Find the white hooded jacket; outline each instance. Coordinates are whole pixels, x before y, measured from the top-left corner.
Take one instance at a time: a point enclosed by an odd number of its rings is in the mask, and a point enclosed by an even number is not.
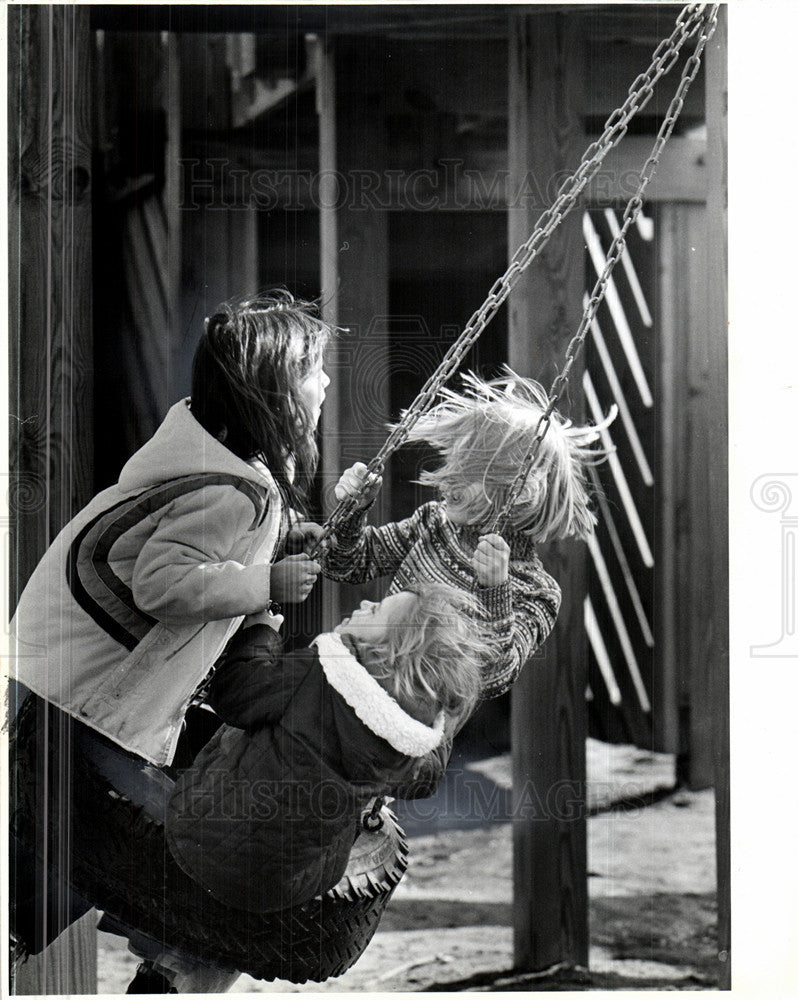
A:
[[[156,765],[171,764],[188,702],[245,615],[262,611],[269,601],[270,564],[279,536],[281,509],[280,493],[264,463],[239,459],[201,427],[184,400],[174,405],[153,437],[124,466],[117,484],[99,494],[62,530],[37,567],[23,593],[12,624],[12,677],[66,712]]]

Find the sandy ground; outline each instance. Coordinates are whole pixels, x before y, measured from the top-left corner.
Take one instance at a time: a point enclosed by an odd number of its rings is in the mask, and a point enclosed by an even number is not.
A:
[[[235,988],[235,993],[554,990],[619,989],[711,989],[716,984],[714,810],[713,793],[673,791],[673,759],[627,747],[611,747],[591,740],[588,744],[589,805],[595,813],[588,820],[590,939],[589,972],[528,975],[513,972],[511,828],[509,818],[510,755],[466,763],[462,770],[453,769],[437,799],[420,814],[401,817],[410,839],[411,865],[386,910],[377,934],[358,963],[340,978],[321,984],[264,983],[242,975]],[[123,994],[137,967],[122,938],[100,933],[99,993]],[[480,809],[463,810],[460,796],[463,774],[481,785]]]

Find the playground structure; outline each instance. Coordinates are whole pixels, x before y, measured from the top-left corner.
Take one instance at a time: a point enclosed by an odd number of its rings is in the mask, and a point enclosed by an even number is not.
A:
[[[56,120],[52,144],[44,127],[10,137],[24,152],[13,184],[25,233],[13,330],[41,330],[41,337],[11,338],[21,379],[17,460],[20,487],[44,488],[45,504],[17,507],[15,580],[21,585],[52,534],[154,427],[168,401],[183,391],[191,331],[220,298],[267,283],[321,292],[329,317],[350,331],[335,344],[323,434],[322,499],[342,468],[377,451],[386,421],[409,402],[467,317],[457,303],[484,293],[494,279],[496,258],[524,242],[560,178],[578,162],[594,124],[618,104],[678,12],[675,8],[588,8],[477,8],[467,20],[443,24],[434,7],[369,9],[361,21],[341,7],[323,17],[311,8],[227,9],[223,23],[187,7],[170,23],[131,21],[125,13],[41,8],[17,15],[26,45],[17,95],[38,96],[42,121]],[[607,370],[616,370],[641,449],[659,457],[647,500],[612,506],[642,513],[589,553],[563,545],[546,556],[569,598],[557,629],[534,668],[535,698],[526,673],[513,698],[513,746],[518,785],[584,787],[585,687],[607,736],[680,754],[684,778],[695,787],[724,788],[724,593],[724,339],[723,250],[723,30],[707,51],[706,69],[682,113],[687,130],[673,137],[648,194],[644,216],[658,236],[646,266],[657,327],[640,324],[640,368],[657,374],[648,403],[627,352],[608,369],[597,345],[570,394],[571,411],[606,390]],[[586,283],[583,238],[594,255],[600,215],[609,226],[652,142],[643,132],[627,136],[586,192],[588,213],[573,212],[513,294],[503,326],[498,320],[466,362],[489,365],[505,359],[516,369],[552,381],[579,320]],[[585,844],[583,824],[550,818],[516,830],[516,963],[525,968],[587,963]],[[411,467],[388,467],[382,516],[406,513]],[[121,388],[95,381],[97,424],[91,420],[92,355],[97,373],[122,350]],[[615,443],[629,481],[640,464],[628,427]],[[128,84],[135,59],[139,145],[131,145]],[[340,595],[326,587],[321,601],[326,625],[338,614]],[[639,542],[655,502],[659,513],[647,551]],[[720,851],[720,913],[728,919],[728,893]],[[609,309],[596,322],[607,334],[625,310]],[[130,441],[125,407],[133,407],[141,440]],[[88,112],[92,78],[105,99]],[[36,81],[60,80],[57,101]],[[725,798],[719,793],[719,844],[723,845]],[[650,130],[668,102],[650,107]]]

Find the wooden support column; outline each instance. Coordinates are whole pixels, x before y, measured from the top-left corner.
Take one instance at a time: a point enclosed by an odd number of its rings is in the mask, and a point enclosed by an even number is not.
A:
[[[711,676],[711,666],[715,653],[712,610],[707,598],[716,585],[712,496],[715,487],[710,450],[710,426],[713,421],[709,351],[711,338],[707,309],[707,209],[704,205],[674,204],[662,206],[658,214],[658,333],[657,388],[659,394],[658,451],[659,512],[657,545],[656,586],[659,598],[654,626],[658,662],[654,690],[654,732],[656,749],[677,753],[677,778],[694,789],[710,787],[714,783]]]
[[[328,348],[327,367],[331,380],[323,410],[321,427],[322,495],[326,514],[335,504],[333,489],[342,471],[356,461],[369,462],[386,437],[385,423],[390,419],[389,307],[388,298],[388,217],[386,211],[376,206],[371,191],[382,184],[386,153],[386,136],[383,103],[381,41],[364,37],[356,41],[341,39],[317,49],[318,108],[320,117],[320,174],[318,188],[320,215],[322,297],[325,320],[345,328]],[[323,627],[330,627],[363,596],[377,596],[384,592],[384,581],[363,588],[341,587],[324,580]],[[370,517],[380,524],[389,511],[390,471],[386,470],[383,489]]]
[[[9,193],[11,424],[12,514],[15,536],[11,554],[10,579],[13,603],[54,535],[92,495],[91,135],[90,39],[87,9],[78,7],[30,6],[9,9],[9,147]]]
[[[30,5],[8,9],[9,244],[10,430],[10,599],[12,608],[34,567],[61,526],[90,498],[92,490],[92,425],[91,120],[92,97],[89,7]],[[88,994],[96,992],[96,914],[89,914],[41,955],[28,960],[16,970],[12,992],[38,994]],[[53,859],[55,866],[68,865],[68,857]],[[63,843],[69,844],[69,830],[64,828]]]
[[[707,211],[707,276],[709,360],[709,459],[710,463],[709,524],[713,562],[713,585],[709,592],[712,606],[711,699],[713,715],[714,773],[716,816],[719,988],[731,990],[731,917],[730,804],[729,657],[728,468],[728,359],[727,199],[728,193],[727,155],[727,9],[720,6],[716,31],[706,49],[706,117],[708,129],[708,157],[709,181]]]
[[[677,778],[696,790],[716,785],[721,733],[717,730],[717,710],[729,711],[724,690],[728,652],[727,377],[726,373],[725,178],[725,76],[717,69],[713,95],[707,80],[707,122],[716,147],[707,155],[708,195],[707,205],[680,203],[664,204],[658,211],[657,396],[659,406],[658,437],[658,505],[656,585],[659,596],[655,626],[657,662],[654,696],[654,748],[678,753]],[[713,41],[706,57],[720,59]]]
[[[177,36],[169,31],[163,40],[163,59],[161,81],[161,89],[166,121],[166,137],[164,153],[164,167],[165,179],[163,201],[166,229],[166,245],[167,255],[165,281],[167,292],[167,327],[170,344],[168,390],[170,403],[181,394],[189,392],[190,379],[183,380],[183,365],[187,366],[185,345],[181,342],[185,330],[180,324],[181,278],[183,254],[182,249],[182,219],[180,166],[182,142],[181,85],[180,56]]]
[[[684,241],[690,239],[704,211],[703,207],[665,203],[657,212],[656,247],[657,257],[656,300],[657,361],[655,368],[655,395],[658,415],[656,456],[657,512],[655,547],[655,588],[658,595],[653,624],[655,639],[655,669],[653,673],[652,710],[653,750],[676,754],[680,751],[680,716],[687,696],[682,690],[682,664],[687,651],[684,633],[680,627],[679,614],[685,583],[684,577],[686,460],[687,454],[684,444],[687,403],[687,382],[684,371],[687,350],[686,332],[689,328],[686,264],[683,251]]]
[[[558,623],[543,649],[526,666],[513,691],[512,706],[515,965],[522,970],[540,970],[561,963],[571,967],[587,965],[588,951],[585,778],[587,652],[582,608],[586,592],[586,551],[581,544],[566,543],[547,546],[543,554],[544,563],[562,586],[563,602]],[[509,164],[512,195],[508,212],[511,253],[528,237],[541,211],[552,201],[563,178],[577,166],[584,147],[580,114],[581,41],[567,13],[543,13],[510,17]],[[543,255],[524,276],[509,300],[509,364],[522,375],[532,375],[548,386],[562,365],[566,346],[578,326],[584,283],[584,247],[581,234],[581,210],[577,208],[555,233]],[[582,393],[580,367],[575,367],[571,381],[569,414],[579,419]]]

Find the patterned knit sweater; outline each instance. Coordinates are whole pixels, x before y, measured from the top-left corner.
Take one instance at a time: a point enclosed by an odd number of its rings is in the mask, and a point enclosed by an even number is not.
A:
[[[552,628],[560,606],[561,592],[558,584],[544,569],[530,538],[522,531],[506,538],[510,548],[509,580],[495,588],[479,588],[470,563],[481,532],[470,526],[455,526],[448,521],[442,503],[431,501],[421,506],[407,519],[377,527],[365,524],[366,511],[357,512],[339,527],[329,540],[321,557],[323,574],[331,579],[354,584],[391,574],[392,579],[386,593],[391,594],[418,580],[444,583],[475,594],[480,601],[487,630],[500,651],[497,660],[483,666],[483,698],[496,697],[509,689],[526,661],[545,640]]]

